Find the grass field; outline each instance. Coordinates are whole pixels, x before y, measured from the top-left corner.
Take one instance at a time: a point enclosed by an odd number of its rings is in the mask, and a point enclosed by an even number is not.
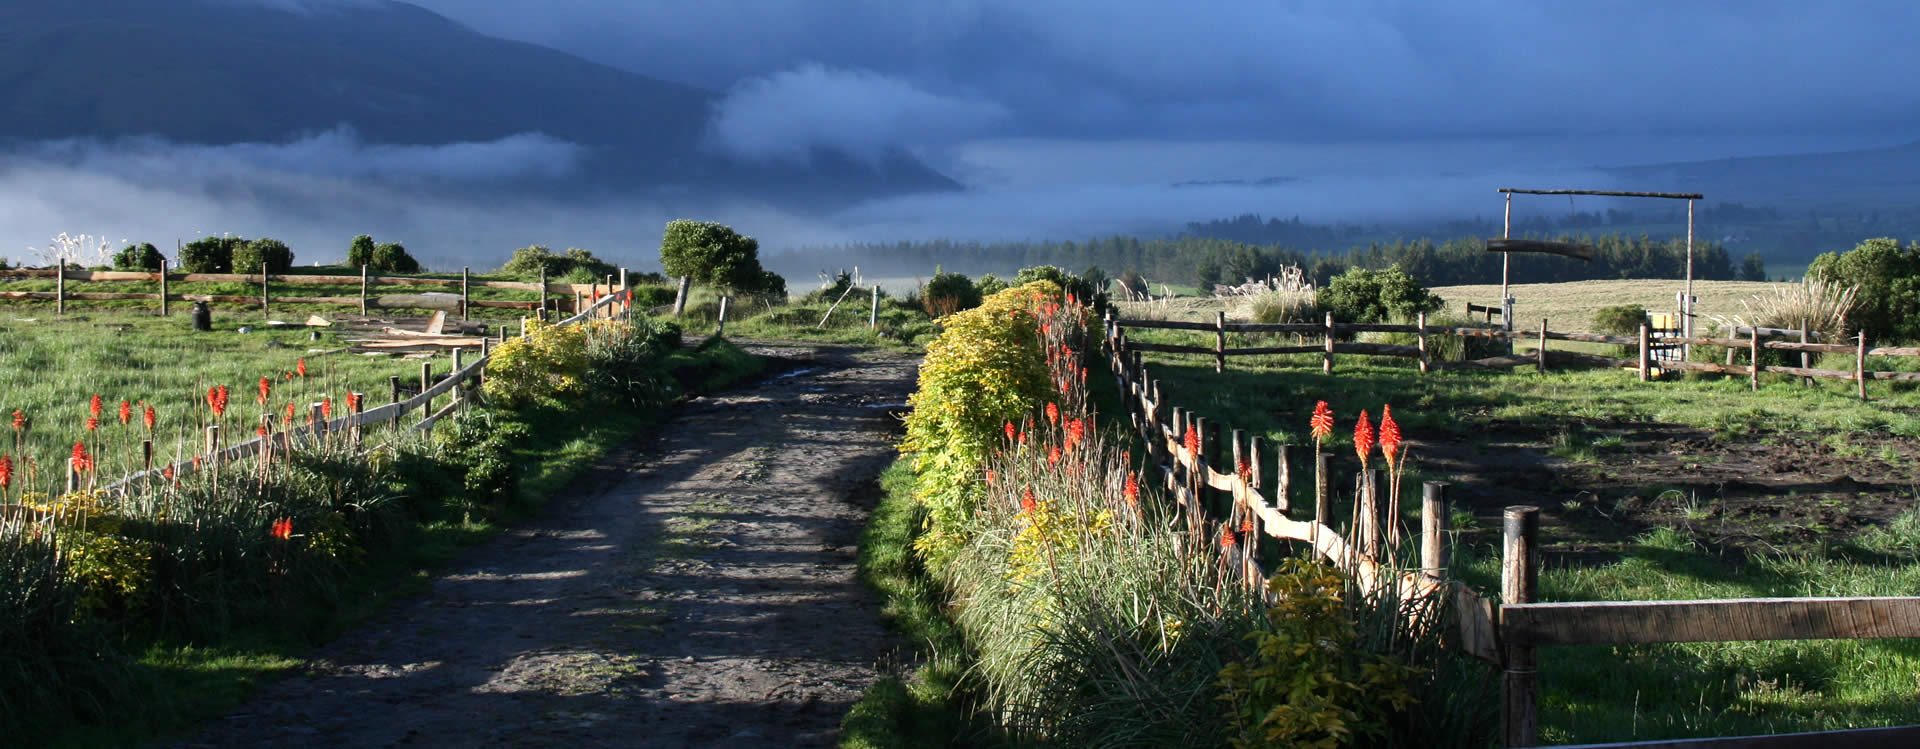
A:
[[[1650,600],[1722,597],[1920,595],[1920,393],[1913,385],[1873,383],[1868,403],[1851,397],[1850,383],[1822,382],[1808,389],[1789,377],[1766,377],[1758,394],[1743,379],[1704,376],[1644,384],[1624,370],[1418,373],[1408,361],[1342,355],[1332,376],[1321,374],[1319,356],[1234,358],[1220,375],[1207,357],[1149,354],[1147,361],[1167,403],[1282,444],[1309,445],[1308,417],[1316,400],[1328,400],[1340,419],[1329,448],[1343,477],[1358,467],[1348,437],[1358,411],[1390,404],[1411,445],[1409,487],[1423,480],[1450,480],[1458,545],[1454,573],[1483,590],[1498,591],[1499,513],[1505,505],[1530,504],[1542,509],[1542,600]],[[1914,723],[1912,697],[1920,672],[1920,643],[1903,640],[1547,648],[1541,652],[1543,740],[1568,743],[1768,733]],[[1553,330],[1581,330],[1599,305],[1671,301],[1673,282],[1615,282],[1517,287],[1521,316],[1569,320]],[[1699,284],[1702,312],[1718,312],[1759,284]],[[1456,311],[1462,301],[1491,302],[1498,286],[1437,289]],[[1134,339],[1211,345],[1212,335],[1129,330]],[[1201,300],[1176,300],[1196,320],[1213,316]],[[1874,368],[1913,368],[1912,360],[1875,360]],[[1851,357],[1831,356],[1819,366],[1851,367]],[[1412,520],[1418,505],[1402,498],[1403,517]]]
[[[1542,284],[1522,284],[1511,286],[1509,292],[1515,299],[1516,326],[1534,328],[1544,317],[1554,332],[1590,332],[1594,313],[1607,306],[1638,304],[1655,313],[1675,312],[1676,294],[1684,290],[1686,282],[1679,280],[1614,280]],[[1695,281],[1696,313],[1704,316],[1741,314],[1741,301],[1775,284],[1757,282],[1727,281]],[[1465,315],[1467,303],[1498,307],[1500,286],[1495,284],[1437,287],[1431,290],[1446,300],[1445,313]]]

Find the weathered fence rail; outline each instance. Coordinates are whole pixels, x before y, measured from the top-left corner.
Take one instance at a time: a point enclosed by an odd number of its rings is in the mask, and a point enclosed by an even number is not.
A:
[[[1400,564],[1395,558],[1401,531],[1400,497],[1382,497],[1378,469],[1360,472],[1346,535],[1333,529],[1330,455],[1321,455],[1314,471],[1312,520],[1291,519],[1292,448],[1283,444],[1273,451],[1275,471],[1267,473],[1263,440],[1229,429],[1227,450],[1218,449],[1222,428],[1189,411],[1166,404],[1141,355],[1151,348],[1126,339],[1123,322],[1109,318],[1105,337],[1109,359],[1130,422],[1146,443],[1153,461],[1190,524],[1206,524],[1207,491],[1225,492],[1230,509],[1224,522],[1251,521],[1258,535],[1305,544],[1314,556],[1346,569],[1364,591],[1378,591],[1391,585],[1404,601],[1446,601],[1455,613],[1447,644],[1501,669],[1503,741],[1511,747],[1535,747],[1538,733],[1537,686],[1538,648],[1559,645],[1822,639],[1920,638],[1920,597],[1727,599],[1723,600],[1538,603],[1538,508],[1509,506],[1504,515],[1501,594],[1497,601],[1448,578],[1446,483],[1428,482],[1423,486],[1417,564]],[[1765,736],[1587,745],[1644,749],[1692,747],[1787,749],[1839,746],[1920,746],[1920,726]],[[1242,544],[1241,569],[1251,582],[1263,580],[1252,543]],[[1230,456],[1230,470],[1219,471],[1212,466],[1222,452]],[[1417,605],[1401,609],[1409,616],[1427,616],[1431,609]],[[1194,431],[1193,450],[1185,438]]]
[[[358,306],[364,311],[370,308],[455,308],[463,317],[471,307],[535,310],[560,309],[577,313],[594,298],[629,289],[626,268],[602,283],[582,284],[545,282],[527,282],[471,279],[469,269],[462,269],[462,278],[433,278],[369,275],[363,266],[361,275],[223,274],[35,269],[0,269],[0,281],[53,279],[57,285],[53,291],[0,290],[0,299],[53,300],[61,313],[67,300],[96,301],[133,300],[157,301],[162,314],[168,313],[168,301],[255,305],[267,309],[271,303]],[[66,281],[97,283],[124,282],[152,282],[161,284],[157,293],[77,292],[66,290]],[[245,283],[258,287],[257,295],[171,293],[168,285],[176,283]],[[273,296],[272,284],[292,287],[359,285],[358,296]],[[458,299],[433,300],[410,294],[378,295],[368,293],[372,286],[438,287],[458,291]],[[472,300],[472,288],[539,292],[538,300]]]
[[[1761,372],[1800,377],[1809,385],[1813,379],[1854,380],[1859,397],[1865,400],[1867,381],[1920,381],[1920,372],[1865,370],[1866,357],[1920,357],[1920,347],[1869,346],[1863,332],[1850,344],[1809,342],[1810,332],[1748,327],[1735,328],[1746,338],[1653,337],[1645,324],[1637,337],[1550,331],[1544,318],[1537,330],[1507,330],[1497,327],[1431,326],[1421,314],[1414,325],[1339,323],[1329,314],[1323,323],[1228,323],[1222,311],[1212,323],[1108,318],[1107,323],[1133,351],[1214,356],[1216,372],[1225,372],[1229,357],[1255,355],[1322,354],[1322,372],[1331,374],[1338,354],[1414,358],[1422,372],[1452,369],[1504,369],[1532,365],[1543,371],[1553,366],[1570,366],[1637,369],[1643,382],[1653,380],[1656,370],[1698,371],[1748,377],[1757,391]],[[1533,353],[1455,362],[1433,361],[1431,336],[1473,337],[1537,343]],[[1129,341],[1125,337],[1126,328],[1191,331],[1215,334],[1214,346]],[[1318,335],[1321,342],[1274,346],[1228,347],[1227,333]],[[1553,340],[1619,345],[1636,351],[1632,359],[1548,350],[1545,342]],[[1691,345],[1726,347],[1729,355],[1725,364],[1659,357],[1655,354]],[[1854,354],[1856,368],[1851,371],[1812,368],[1807,355],[1816,353]],[[1338,338],[1364,332],[1411,334],[1416,339],[1415,345],[1349,342]],[[1802,353],[1801,366],[1770,366],[1759,362],[1761,349]],[[1790,334],[1801,335],[1802,341],[1764,340],[1764,336],[1782,336]],[[1734,353],[1747,350],[1749,364],[1734,364]]]

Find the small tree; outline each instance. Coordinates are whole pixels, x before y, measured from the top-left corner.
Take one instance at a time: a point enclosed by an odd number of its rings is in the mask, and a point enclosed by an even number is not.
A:
[[[188,273],[216,274],[232,272],[234,251],[247,241],[243,238],[228,236],[214,237],[210,236],[188,243],[181,248],[178,259],[181,269]]]
[[[1336,318],[1350,322],[1383,322],[1396,318],[1410,318],[1422,312],[1433,312],[1441,307],[1443,300],[1431,292],[1395,265],[1381,271],[1354,268],[1334,278],[1317,295],[1321,307],[1335,314]]]
[[[682,278],[683,295],[676,305],[676,315],[684,303],[684,292],[693,283],[711,284],[734,291],[754,292],[765,282],[765,274],[757,258],[758,242],[751,237],[739,234],[730,227],[719,223],[682,220],[670,221],[666,226],[661,247],[662,265],[669,275]]]
[[[266,273],[284,273],[291,268],[295,255],[287,244],[279,240],[271,238],[260,238],[235,247],[232,256],[233,272],[246,274],[261,273],[264,266]]]
[[[937,319],[950,314],[979,306],[983,298],[977,286],[966,275],[950,272],[943,272],[936,268],[936,273],[926,284],[922,293],[922,304],[930,318]]]
[[[417,273],[423,270],[421,266],[406,250],[399,242],[389,242],[378,245],[374,251],[371,264],[377,270],[394,273]]]
[[[162,269],[165,258],[152,243],[141,243],[139,244],[129,244],[114,256],[114,268],[124,270],[157,272]]]
[[[350,266],[365,266],[372,265],[376,244],[371,236],[363,234],[353,238],[348,251],[347,262]]]
[[[1913,312],[1920,309],[1920,243],[1912,243],[1903,249],[1894,238],[1876,238],[1865,240],[1846,253],[1822,253],[1807,269],[1809,279],[1831,280],[1843,285],[1857,287],[1855,313],[1845,324],[1849,331],[1864,331],[1872,338],[1880,340],[1903,339],[1920,340],[1920,317]]]

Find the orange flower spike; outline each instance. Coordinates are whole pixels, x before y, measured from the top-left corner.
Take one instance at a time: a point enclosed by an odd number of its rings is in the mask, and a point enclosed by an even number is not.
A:
[[[1361,410],[1354,432],[1354,441],[1356,452],[1361,460],[1363,469],[1366,468],[1374,443],[1374,435],[1366,410]]]
[[[91,416],[96,417],[100,416],[102,409],[102,397],[96,393],[91,396],[89,407],[89,412]]]
[[[1139,504],[1139,496],[1140,488],[1136,473],[1130,471],[1127,475],[1123,488],[1123,498],[1127,503],[1131,507],[1137,508]]]
[[[153,430],[156,423],[156,410],[149,404],[144,404],[142,419],[145,427],[150,433]]]
[[[175,471],[172,464],[168,464],[163,468],[162,475],[165,480],[169,481],[173,481],[175,476]]]
[[[986,482],[990,485],[996,482],[996,472],[992,469],[987,469],[985,474],[986,478]]]
[[[331,418],[331,397],[323,399],[321,406],[321,413],[323,418]]]
[[[84,473],[93,469],[94,459],[88,454],[84,442],[76,442],[73,447],[70,460],[73,470],[78,473]]]
[[[1048,402],[1045,410],[1050,424],[1058,425],[1059,421],[1059,410],[1056,403]]]
[[[12,414],[12,420],[11,424],[13,429],[17,432],[22,431],[26,428],[27,422],[27,418],[22,410],[15,410]]]
[[[360,410],[361,394],[349,392],[346,396],[346,400],[349,411],[357,412]]]
[[[1012,422],[1008,421],[1005,425],[1004,430],[1007,438],[1010,442],[1016,439],[1016,428]]]
[[[1023,512],[1029,513],[1034,512],[1037,508],[1037,501],[1030,487],[1027,487],[1024,492],[1021,501],[1021,507]]]
[[[93,432],[97,431],[99,424],[99,417],[89,416],[85,425],[87,432]]]
[[[284,541],[290,538],[292,527],[290,518],[281,518],[275,520],[272,524],[270,531],[271,537],[279,540]]]
[[[1334,424],[1333,414],[1326,401],[1322,400],[1318,402],[1310,419],[1311,434],[1315,440],[1319,441],[1331,436]]]
[[[285,415],[285,419],[288,423],[292,423],[295,418],[295,405],[291,403],[286,404],[284,409]]]
[[[269,378],[263,376],[259,379],[257,400],[259,404],[264,405],[268,402],[271,389],[271,382]]]
[[[1223,528],[1223,532],[1220,540],[1220,544],[1223,549],[1231,549],[1235,547],[1237,543],[1237,539],[1233,530],[1229,527]]]
[[[1057,465],[1061,458],[1062,454],[1060,446],[1054,446],[1049,449],[1048,462],[1050,466]]]
[[[1238,463],[1237,468],[1237,472],[1241,479],[1248,481],[1252,481],[1252,466],[1250,461],[1243,457]]]
[[[262,437],[268,436],[268,428],[264,424],[257,426],[256,431],[257,436]]]
[[[297,361],[296,372],[299,376],[303,378],[307,376],[307,367],[304,358],[302,358]]]
[[[8,456],[0,455],[0,489],[5,489],[10,487],[13,470],[13,464],[12,459]]]
[[[1239,529],[1241,534],[1250,536],[1254,531],[1254,524],[1251,514],[1243,518]]]
[[[132,407],[129,401],[123,400],[120,404],[118,413],[120,422],[124,425],[130,424],[132,415]]]
[[[1188,453],[1197,455],[1200,448],[1199,430],[1189,425],[1184,436],[1183,444]]]
[[[1402,436],[1397,423],[1393,420],[1390,405],[1384,405],[1379,428],[1379,442],[1382,452],[1390,466],[1395,464],[1402,441]]]

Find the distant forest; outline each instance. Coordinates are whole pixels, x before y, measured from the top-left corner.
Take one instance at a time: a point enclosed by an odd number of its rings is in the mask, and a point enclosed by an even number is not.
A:
[[[867,277],[930,275],[935,267],[971,275],[990,273],[1006,275],[1021,267],[1050,264],[1076,272],[1094,266],[1113,276],[1134,270],[1153,283],[1210,286],[1265,276],[1288,264],[1303,267],[1320,285],[1349,268],[1381,269],[1396,264],[1429,286],[1494,283],[1500,279],[1501,255],[1485,251],[1485,231],[1441,242],[1426,239],[1373,242],[1336,252],[1296,249],[1292,242],[1265,243],[1201,236],[1154,239],[1118,236],[1086,241],[956,242],[944,240],[851,245],[797,250],[763,257],[770,267],[794,277],[858,266]],[[1686,272],[1685,241],[1609,235],[1528,233],[1531,237],[1594,245],[1596,252],[1592,263],[1549,255],[1516,255],[1510,271],[1514,284],[1606,279],[1679,278]],[[1694,278],[1709,280],[1766,280],[1764,262],[1755,254],[1736,263],[1719,243],[1695,239]],[[1305,244],[1305,232],[1339,232],[1343,229],[1285,223],[1258,222],[1281,233],[1302,231],[1293,241]]]

